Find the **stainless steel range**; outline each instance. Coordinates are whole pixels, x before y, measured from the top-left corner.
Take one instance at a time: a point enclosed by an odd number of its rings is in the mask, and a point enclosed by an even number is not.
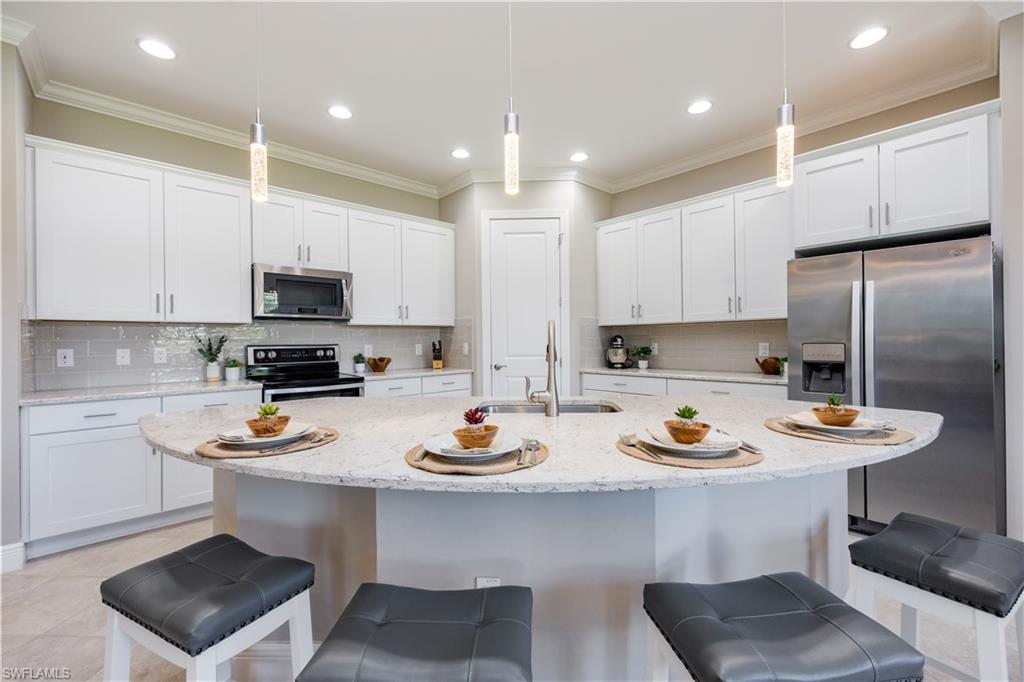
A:
[[[358,397],[363,395],[363,376],[341,373],[339,361],[339,347],[335,345],[278,345],[272,346],[252,345],[246,347],[247,364],[246,378],[263,383],[263,401],[275,402],[323,397]]]

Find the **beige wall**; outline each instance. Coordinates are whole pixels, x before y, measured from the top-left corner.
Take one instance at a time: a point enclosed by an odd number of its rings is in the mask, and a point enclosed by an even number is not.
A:
[[[30,133],[41,136],[243,179],[249,178],[249,158],[246,150],[218,144],[181,134],[33,97]],[[274,186],[430,218],[438,218],[438,200],[282,160],[270,158],[270,183]]]
[[[768,147],[616,194],[612,198],[612,216],[619,216],[773,176],[775,160],[775,147]],[[959,88],[797,138],[796,153],[803,153],[885,130],[999,97],[999,79],[994,77]]]

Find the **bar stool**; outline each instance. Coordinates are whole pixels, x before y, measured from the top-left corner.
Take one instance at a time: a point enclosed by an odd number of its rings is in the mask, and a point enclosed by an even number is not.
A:
[[[293,675],[297,675],[313,654],[308,590],[314,582],[314,565],[298,559],[265,555],[230,534],[220,534],[129,569],[100,583],[101,599],[108,608],[104,680],[119,682],[129,679],[132,642],[139,643],[167,660],[185,668],[188,682],[210,682],[230,676],[230,659],[288,622]]]
[[[532,678],[531,651],[532,625],[532,591],[526,587],[509,586],[457,591],[435,591],[366,582],[357,591],[324,642],[298,677],[296,682],[393,682],[397,680],[415,680],[419,682],[449,682],[456,679],[471,682],[529,682]]]
[[[924,656],[884,627],[857,611],[801,573],[787,572],[722,584],[654,583],[644,587],[644,608],[650,617],[646,680],[666,682],[671,672],[676,680],[766,682],[778,680],[834,680],[874,682],[907,682],[923,680]]]
[[[1020,598],[1024,585],[1024,543],[995,534],[972,529],[909,513],[900,513],[878,534],[853,543],[849,548],[853,565],[854,604],[865,614],[874,615],[877,595],[888,596],[901,603],[901,637],[913,646],[917,641],[917,611],[922,610],[952,622],[975,628],[980,679],[1003,682],[1009,677],[1004,633],[1011,618],[1016,616],[1018,653],[1024,672],[1024,614]],[[970,679],[972,676],[947,662],[929,657],[929,663],[945,672]]]

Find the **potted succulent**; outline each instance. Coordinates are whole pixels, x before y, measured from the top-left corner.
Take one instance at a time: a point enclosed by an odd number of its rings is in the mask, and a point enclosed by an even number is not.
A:
[[[270,437],[279,435],[284,432],[290,420],[289,416],[279,414],[279,406],[268,403],[260,406],[258,410],[258,416],[245,422],[255,437]]]
[[[228,339],[223,334],[215,340],[209,336],[204,342],[198,335],[194,335],[197,346],[196,350],[206,362],[206,380],[210,382],[216,382],[220,381],[220,368],[217,362],[220,355]]]
[[[788,367],[788,356],[783,356],[780,361],[779,376],[785,378]]]
[[[700,413],[694,407],[687,405],[677,409],[675,414],[678,418],[664,421],[664,426],[672,438],[677,442],[684,444],[692,444],[702,441],[710,430],[711,426],[704,422],[696,421],[695,417]]]
[[[647,369],[649,365],[648,359],[652,352],[652,348],[645,346],[634,346],[631,351],[632,355],[637,358],[637,367],[642,370]]]
[[[859,414],[859,410],[849,407],[843,406],[841,400],[835,393],[828,395],[826,405],[812,408],[812,412],[821,423],[830,426],[836,426],[843,427],[851,425],[857,418]]]
[[[462,447],[467,449],[478,448],[487,448],[491,445],[498,433],[499,426],[484,424],[487,414],[475,408],[471,408],[462,415],[466,425],[453,431],[453,435]]]
[[[356,353],[353,357],[353,368],[355,373],[365,373],[366,369],[366,361],[365,356],[361,353]]]
[[[225,371],[225,381],[239,381],[241,378],[241,370],[244,365],[240,360],[233,358],[227,358],[224,363]]]

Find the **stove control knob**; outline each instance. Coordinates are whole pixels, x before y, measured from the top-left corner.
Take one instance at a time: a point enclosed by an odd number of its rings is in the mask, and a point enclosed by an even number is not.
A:
[[[276,358],[277,354],[276,351],[270,350],[267,354],[268,358],[272,360]]]
[[[256,359],[259,360],[263,360],[265,357],[265,352],[263,351],[257,351],[255,354]]]
[[[334,357],[334,350],[332,349],[328,349],[326,352],[327,357],[329,358]]]
[[[325,353],[324,350],[320,349],[319,348],[316,352],[317,357],[323,357]]]

